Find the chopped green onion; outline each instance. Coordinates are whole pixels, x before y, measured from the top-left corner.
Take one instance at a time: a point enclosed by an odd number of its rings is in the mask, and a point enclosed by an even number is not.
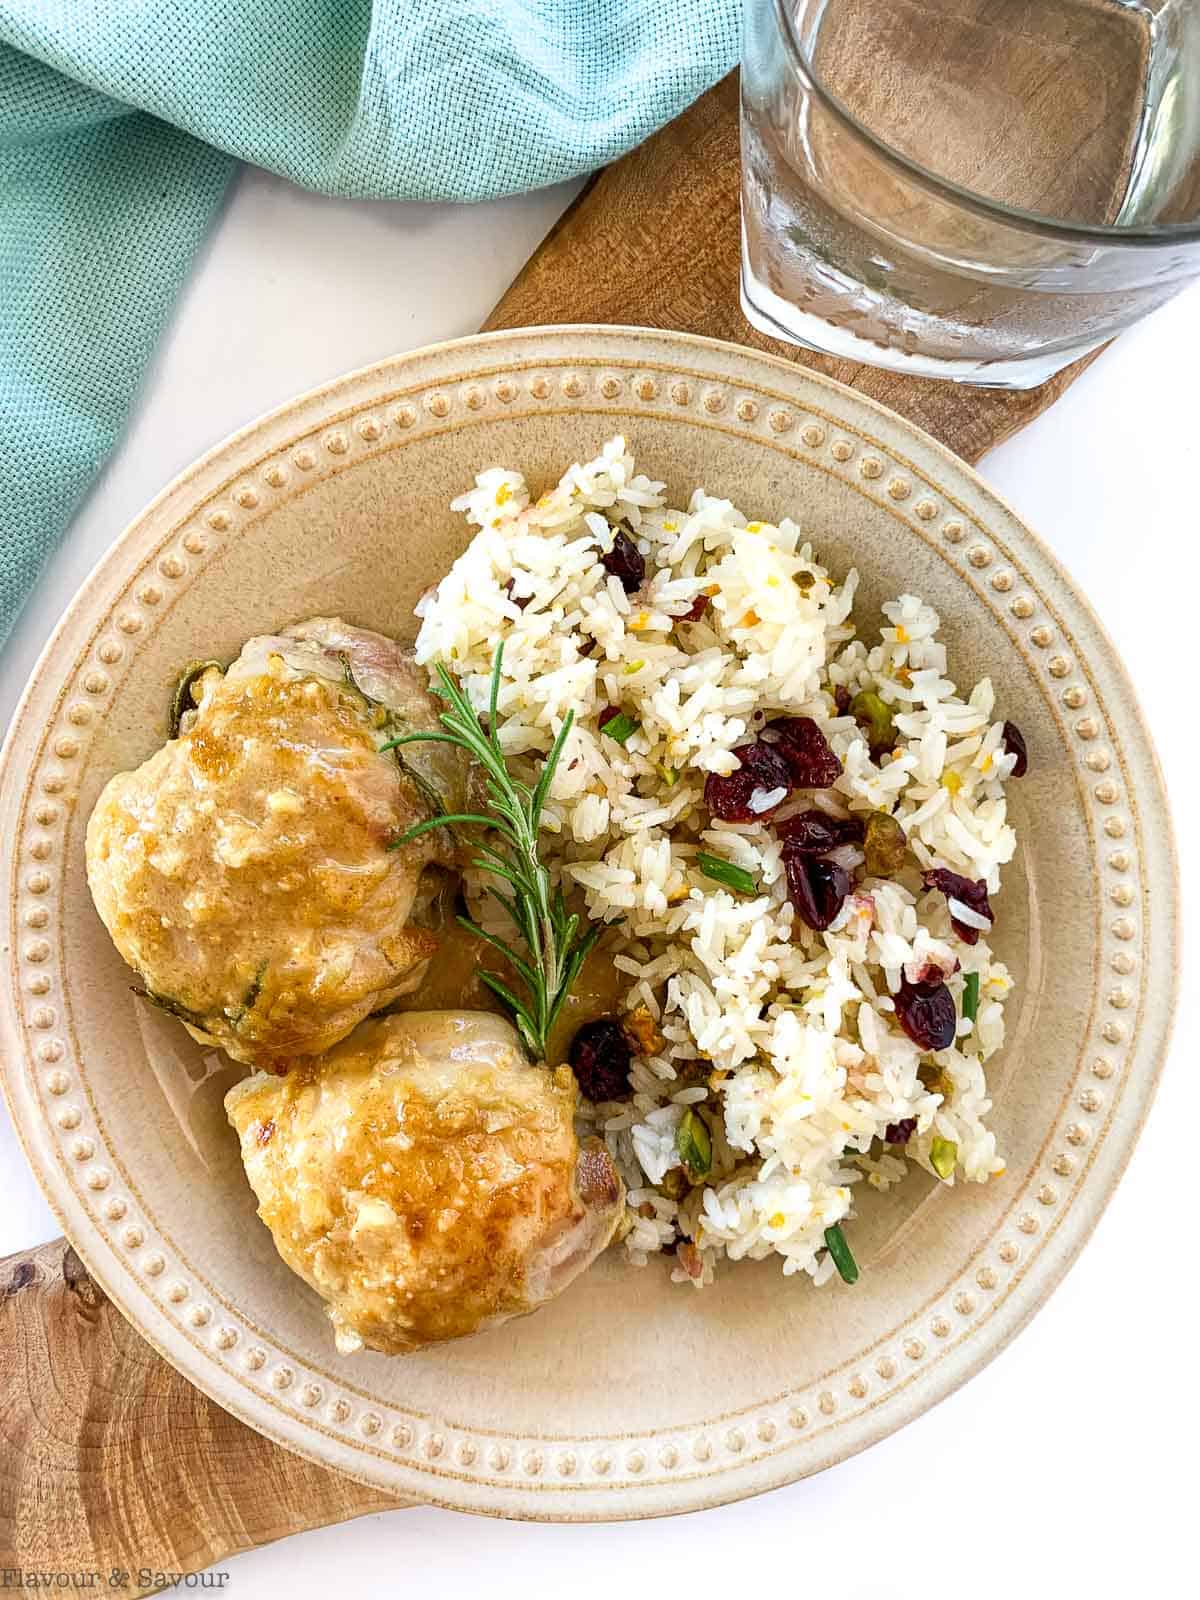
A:
[[[690,1107],[685,1110],[676,1130],[676,1149],[688,1179],[693,1183],[697,1183],[707,1176],[711,1170],[712,1158],[711,1137],[703,1119]]]
[[[956,1142],[936,1136],[932,1140],[930,1152],[930,1161],[935,1171],[942,1180],[948,1180],[953,1174],[957,1160],[958,1148]]]
[[[679,775],[677,771],[664,765],[659,765],[657,769],[664,782],[668,788],[674,787],[678,780]]]
[[[859,1278],[859,1269],[852,1252],[839,1225],[835,1224],[825,1230],[824,1237],[827,1248],[841,1278],[848,1284],[854,1284]]]
[[[980,976],[978,972],[969,972],[965,977],[962,999],[962,1014],[964,1018],[974,1023],[977,1019],[980,988]]]
[[[697,864],[702,874],[741,894],[752,895],[757,892],[757,882],[750,872],[723,859],[703,852],[697,852]]]
[[[610,718],[602,724],[600,731],[606,736],[623,745],[640,726],[640,722],[622,712]]]

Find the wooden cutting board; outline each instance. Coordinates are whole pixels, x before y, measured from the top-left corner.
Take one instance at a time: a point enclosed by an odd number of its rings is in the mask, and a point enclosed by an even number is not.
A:
[[[125,1571],[135,1593],[138,1570],[193,1572],[291,1533],[394,1507],[398,1501],[306,1461],[263,1439],[193,1388],[147,1346],[94,1284],[70,1246],[62,1239],[0,1262],[0,1569]],[[749,329],[738,306],[737,87],[732,76],[711,90],[673,124],[592,181],[558,224],[486,321],[487,328],[579,321],[674,328],[754,345],[818,368],[908,415],[971,462],[1038,415],[1063,391],[1086,362],[1028,394],[974,390],[882,372],[776,344]]]

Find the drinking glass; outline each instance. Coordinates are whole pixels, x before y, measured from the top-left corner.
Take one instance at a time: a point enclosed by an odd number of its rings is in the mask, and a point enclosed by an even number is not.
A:
[[[1200,273],[1200,0],[746,0],[742,85],[742,304],[748,319],[762,331],[830,354],[920,375],[1009,388],[1033,387],[1166,301]]]

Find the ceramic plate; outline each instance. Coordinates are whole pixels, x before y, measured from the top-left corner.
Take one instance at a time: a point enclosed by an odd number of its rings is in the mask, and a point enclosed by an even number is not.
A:
[[[894,1430],[936,1402],[993,1356],[1045,1300],[1094,1226],[1134,1144],[1164,1056],[1176,981],[1176,873],[1161,777],[1131,689],[1110,642],[1051,554],[968,468],[898,417],[805,369],[714,342],[645,331],[563,328],[477,337],[389,361],[296,401],[224,443],[167,489],[106,555],[50,642],[13,724],[0,777],[3,881],[8,904],[2,1014],[5,1090],[33,1167],[88,1269],[147,1338],[196,1385],[272,1439],[400,1495],[509,1516],[577,1520],[680,1512],[754,1493],[819,1470]],[[540,488],[619,430],[675,498],[700,482],[762,519],[796,514],[832,569],[857,565],[865,578],[856,612],[867,621],[884,597],[913,588],[936,606],[959,681],[989,673],[1030,746],[1030,775],[1009,790],[1021,845],[1006,880],[997,947],[1017,978],[1006,1051],[989,1067],[1006,1176],[949,1192],[917,1172],[887,1196],[868,1194],[853,1236],[863,1275],[854,1290],[784,1279],[771,1262],[726,1268],[702,1295],[671,1285],[665,1261],[636,1270],[613,1250],[547,1310],[471,1341],[402,1359],[336,1356],[319,1302],[278,1260],[244,1178],[220,1101],[236,1070],[140,1002],[92,907],[83,875],[85,821],[104,781],[162,743],[166,700],[179,665],[194,657],[233,657],[244,639],[316,611],[411,636],[413,601],[462,548],[465,525],[446,508],[482,465],[515,464]]]

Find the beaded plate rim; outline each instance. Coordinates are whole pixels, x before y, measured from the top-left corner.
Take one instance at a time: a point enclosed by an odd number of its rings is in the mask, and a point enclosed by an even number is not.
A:
[[[26,1154],[61,1223],[99,1284],[160,1353],[228,1410],[281,1444],[399,1495],[503,1515],[579,1521],[697,1509],[789,1482],[848,1456],[920,1414],[990,1360],[1043,1303],[1091,1232],[1134,1145],[1167,1051],[1178,953],[1177,875],[1167,806],[1154,751],[1115,648],[1050,552],[966,465],[896,414],[805,368],[717,341],[636,329],[565,327],[482,335],[424,349],[352,374],[283,406],[217,446],[164,490],[108,551],[57,628],[31,678],[0,759],[0,814],[15,818],[2,843],[10,898],[8,984],[1,1009],[4,1090]],[[1066,746],[1077,751],[1075,778],[1105,899],[1088,1040],[1030,1177],[983,1248],[924,1309],[807,1387],[696,1424],[598,1437],[498,1433],[482,1425],[406,1412],[288,1350],[222,1302],[160,1228],[102,1132],[69,1029],[69,988],[52,940],[62,859],[54,844],[74,819],[60,797],[107,697],[137,654],[137,637],[169,611],[172,595],[274,505],[378,452],[495,417],[564,411],[627,418],[668,416],[749,437],[831,474],[888,512],[942,556],[1005,629],[1037,681]],[[51,701],[40,738],[34,712]],[[1142,809],[1155,825],[1146,841]]]

